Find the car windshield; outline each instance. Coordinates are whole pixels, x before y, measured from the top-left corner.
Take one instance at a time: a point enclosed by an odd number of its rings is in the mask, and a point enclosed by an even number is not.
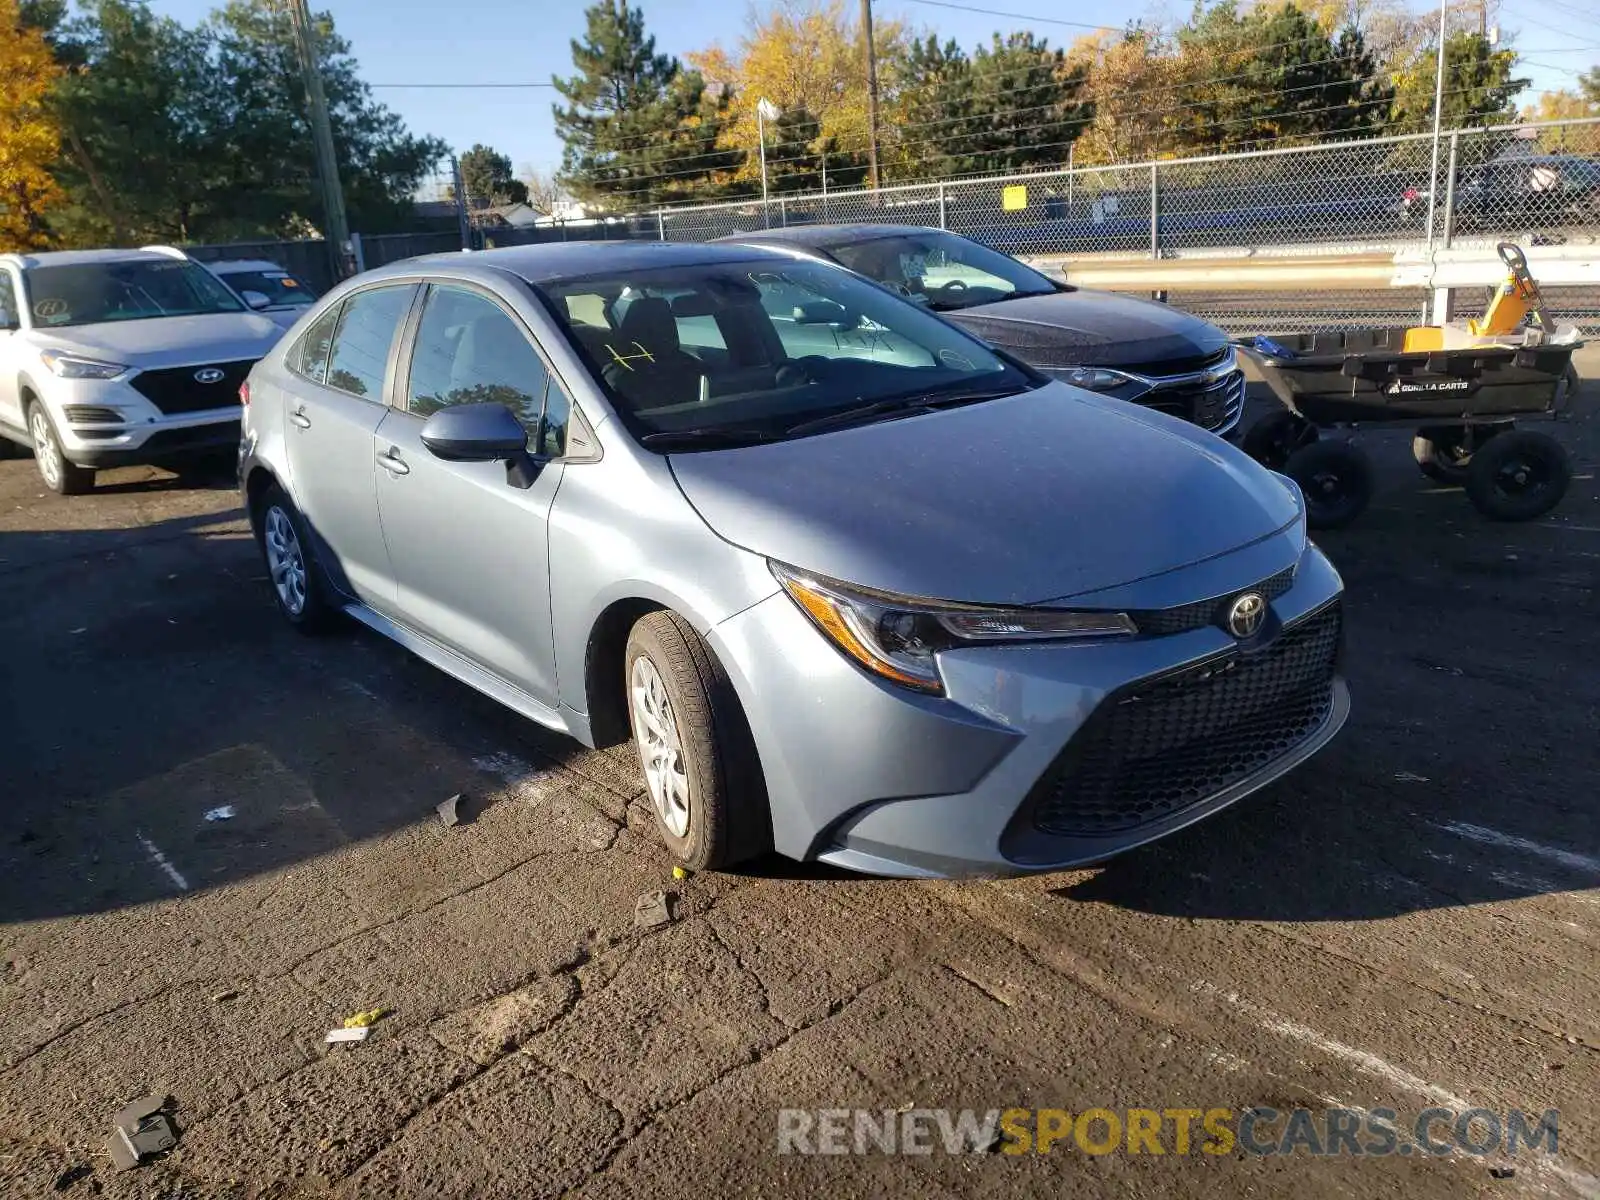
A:
[[[973,401],[1030,389],[1042,381],[952,326],[829,263],[768,259],[743,262],[717,262],[546,282],[539,287],[629,428],[649,444],[693,447],[803,435],[817,419],[873,406],[863,419],[884,417],[901,400],[910,408]]]
[[[35,325],[46,327],[74,326],[105,322],[242,311],[243,303],[206,269],[192,262],[174,259],[157,261],[138,260],[39,267],[26,271],[27,298]]]
[[[290,273],[279,269],[262,269],[218,272],[235,291],[241,294],[248,291],[253,291],[266,296],[272,306],[310,306],[316,298],[316,294]]]
[[[952,234],[931,231],[826,247],[829,253],[852,270],[884,284],[903,295],[943,312],[1025,295],[1049,294],[1059,289],[1047,277],[1009,257],[980,244]]]

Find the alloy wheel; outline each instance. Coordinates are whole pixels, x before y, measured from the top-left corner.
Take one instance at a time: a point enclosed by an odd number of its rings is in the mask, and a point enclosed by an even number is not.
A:
[[[304,556],[293,522],[282,508],[275,505],[268,509],[263,525],[263,542],[271,579],[285,610],[292,616],[298,616],[304,611],[307,594],[307,582]]]
[[[59,486],[62,475],[62,456],[47,417],[42,408],[35,405],[30,420],[30,428],[37,465],[41,475],[53,490]]]
[[[690,790],[681,737],[662,676],[649,657],[642,655],[634,660],[630,675],[630,694],[634,731],[652,803],[663,828],[674,838],[683,839],[688,832],[690,821]]]

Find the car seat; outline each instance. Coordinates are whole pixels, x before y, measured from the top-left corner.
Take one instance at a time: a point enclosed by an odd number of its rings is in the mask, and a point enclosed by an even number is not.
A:
[[[701,398],[705,379],[704,363],[682,350],[671,305],[665,298],[644,296],[632,299],[614,335],[604,346],[609,361],[603,363],[603,380],[637,411],[693,403]]]

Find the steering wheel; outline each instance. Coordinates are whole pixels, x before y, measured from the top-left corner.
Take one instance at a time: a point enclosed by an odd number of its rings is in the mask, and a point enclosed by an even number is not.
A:
[[[775,375],[775,382],[782,387],[794,387],[819,383],[830,360],[820,355],[808,355],[788,362],[779,367]]]

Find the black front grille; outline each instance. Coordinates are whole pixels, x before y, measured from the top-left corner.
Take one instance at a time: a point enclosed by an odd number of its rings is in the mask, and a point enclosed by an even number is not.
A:
[[[1231,347],[1225,346],[1220,349],[1209,353],[1181,358],[1168,359],[1153,363],[1133,364],[1115,363],[1116,368],[1151,377],[1171,376],[1198,372],[1221,364],[1227,360],[1231,352]]]
[[[1264,650],[1251,654],[1234,653],[1130,689],[1103,702],[1030,793],[1034,824],[1045,833],[1063,836],[1101,836],[1135,829],[1179,812],[1248,777],[1304,742],[1329,718],[1340,637],[1341,611],[1336,603],[1286,629]]]
[[[179,414],[239,405],[238,390],[256,360],[235,361],[142,371],[132,379],[131,385],[165,414]],[[221,372],[221,378],[203,382],[196,375],[214,370]]]
[[[1139,403],[1190,421],[1209,430],[1221,428],[1233,421],[1243,409],[1245,382],[1242,372],[1236,371],[1208,384],[1199,382],[1162,384],[1136,399]]]
[[[1294,585],[1295,567],[1291,566],[1251,587],[1242,588],[1223,596],[1159,610],[1137,610],[1130,614],[1140,632],[1151,636],[1163,636],[1186,632],[1212,625],[1225,627],[1226,609],[1234,598],[1246,591],[1258,591],[1269,603],[1285,593]]]

